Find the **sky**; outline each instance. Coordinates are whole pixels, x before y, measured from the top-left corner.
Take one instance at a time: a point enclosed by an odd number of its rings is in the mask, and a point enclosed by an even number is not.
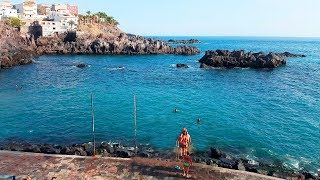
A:
[[[87,11],[95,12],[102,11],[112,16],[120,22],[120,27],[124,32],[147,36],[155,35],[156,36],[264,36],[297,37],[320,37],[320,0],[111,0],[92,0],[88,1],[80,0],[36,0],[37,3],[45,3],[49,4],[56,3],[66,3],[78,5],[80,13],[84,13]],[[22,2],[22,0],[10,0],[14,4]]]

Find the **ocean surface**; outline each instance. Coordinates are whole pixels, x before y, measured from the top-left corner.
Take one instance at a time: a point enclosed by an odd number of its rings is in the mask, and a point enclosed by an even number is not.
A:
[[[33,64],[0,71],[0,141],[20,140],[35,143],[49,143],[68,144],[92,141],[90,94],[94,96],[95,128],[97,141],[120,141],[124,143],[133,143],[134,135],[133,94],[137,96],[137,139],[139,144],[147,144],[158,149],[173,150],[177,136],[183,127],[187,127],[195,150],[207,150],[211,147],[217,147],[236,156],[271,162],[280,162],[289,167],[297,169],[305,168],[316,173],[320,166],[320,39],[296,38],[224,37],[195,37],[204,43],[194,45],[201,49],[202,54],[193,56],[157,55],[125,56],[87,56],[83,55],[73,56],[40,56]],[[213,49],[244,49],[248,51],[282,52],[286,51],[307,55],[307,58],[287,58],[287,65],[273,70],[264,69],[260,70],[250,69],[200,69],[198,61],[206,50]],[[192,67],[186,69],[175,69],[176,63],[185,63]],[[161,39],[189,39],[192,37],[155,37]],[[75,67],[79,63],[88,63],[89,67],[82,69]],[[196,123],[197,118],[201,118],[201,124]],[[180,109],[178,113],[173,112],[174,108]]]

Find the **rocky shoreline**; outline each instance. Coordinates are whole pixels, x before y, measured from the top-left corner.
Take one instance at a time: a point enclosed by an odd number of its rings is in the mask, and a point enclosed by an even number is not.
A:
[[[157,54],[193,55],[201,53],[198,48],[190,46],[181,46],[175,47],[169,46],[166,42],[149,38],[145,38],[141,36],[131,35],[120,33],[119,35],[109,36],[102,34],[96,36],[86,32],[79,33],[75,32],[70,32],[50,37],[41,37],[36,40],[33,36],[27,37],[22,37],[19,31],[15,30],[12,26],[4,23],[0,23],[0,68],[9,68],[13,66],[33,63],[32,60],[35,57],[48,54],[84,54],[119,55],[134,55]]]
[[[280,53],[274,53],[270,52],[270,53],[259,52],[255,53],[251,52],[247,52],[244,50],[231,51],[227,50],[214,50],[210,51],[206,51],[205,54],[199,61],[201,63],[200,68],[232,68],[236,67],[247,68],[253,68],[257,69],[266,68],[273,68],[281,66],[286,64],[285,58],[290,57],[288,58],[301,57],[306,57],[305,55],[293,54],[288,52]]]
[[[172,39],[168,40],[168,43],[175,44],[201,44],[201,41],[200,41],[196,39],[182,40],[177,40]]]
[[[252,172],[265,175],[287,179],[319,179],[320,176],[316,176],[305,170],[296,171],[286,167],[281,163],[273,164],[253,161],[248,159],[236,158],[216,148],[211,148],[206,152],[193,152],[191,156],[192,156],[194,162],[199,163],[231,169],[246,171]],[[74,144],[68,146],[64,146],[52,144],[37,144],[23,143],[14,141],[9,143],[0,144],[0,150],[30,152],[34,153],[55,154],[86,156],[93,156],[93,143]],[[96,154],[106,157],[115,157],[128,158],[135,157],[152,158],[175,159],[176,155],[175,153],[168,151],[159,151],[147,146],[139,146],[135,154],[135,147],[124,146],[119,143],[106,142],[96,143]]]

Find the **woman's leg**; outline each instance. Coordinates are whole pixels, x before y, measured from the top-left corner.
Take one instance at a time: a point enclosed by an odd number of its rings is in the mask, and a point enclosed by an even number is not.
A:
[[[186,155],[187,153],[187,147],[183,147],[183,155]]]
[[[189,168],[190,166],[186,167],[185,168],[185,173],[188,178],[189,176]]]

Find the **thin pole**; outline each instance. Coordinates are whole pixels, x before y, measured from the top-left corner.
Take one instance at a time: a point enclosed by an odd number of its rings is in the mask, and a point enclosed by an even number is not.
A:
[[[92,118],[92,128],[93,142],[93,156],[95,156],[95,134],[94,131],[95,133],[94,118],[94,111],[93,100],[93,96],[91,92],[91,104]]]
[[[136,122],[137,117],[136,116],[136,96],[134,93],[134,139],[135,149],[135,153],[137,153],[137,146],[136,131],[137,127]]]

